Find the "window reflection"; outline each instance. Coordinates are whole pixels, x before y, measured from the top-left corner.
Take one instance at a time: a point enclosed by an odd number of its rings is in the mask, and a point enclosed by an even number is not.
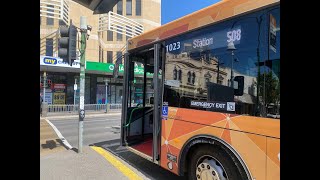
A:
[[[166,41],[166,55],[165,80],[174,80],[169,85],[165,85],[164,94],[164,101],[168,102],[169,106],[214,111],[219,111],[216,109],[205,108],[191,106],[191,101],[196,100],[207,102],[216,101],[230,101],[235,102],[235,109],[234,113],[266,117],[280,118],[280,18],[279,7],[273,8],[239,17],[238,18],[198,30]],[[233,78],[237,76],[243,77],[243,94],[237,95],[231,86]],[[234,45],[235,49],[228,52],[228,45],[231,41]],[[233,85],[238,88],[239,84],[237,80]]]

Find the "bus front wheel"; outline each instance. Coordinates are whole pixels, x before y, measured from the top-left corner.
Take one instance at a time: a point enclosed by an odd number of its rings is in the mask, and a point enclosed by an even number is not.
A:
[[[216,180],[240,180],[242,179],[239,171],[235,164],[229,155],[220,148],[215,146],[206,145],[197,149],[192,155],[189,162],[188,171],[188,179],[191,180],[211,179]]]

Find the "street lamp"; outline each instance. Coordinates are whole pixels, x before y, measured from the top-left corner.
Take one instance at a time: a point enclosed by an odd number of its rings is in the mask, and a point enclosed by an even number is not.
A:
[[[231,87],[234,88],[234,83],[233,68],[234,54],[234,52],[236,49],[234,45],[233,41],[232,41],[228,43],[227,51],[231,51],[232,58],[231,63],[231,80],[230,78],[231,82]]]

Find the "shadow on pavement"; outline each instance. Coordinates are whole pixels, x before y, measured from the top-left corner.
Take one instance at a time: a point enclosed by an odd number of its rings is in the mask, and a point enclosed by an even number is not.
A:
[[[66,149],[68,149],[68,147],[64,145],[62,141],[60,140],[62,139],[57,139],[53,140],[46,140],[46,143],[45,144],[41,144],[41,147],[44,149],[49,149],[51,150],[58,147],[62,147],[61,146],[65,148]]]
[[[53,149],[57,147],[57,143],[53,140],[47,140],[45,144],[41,144],[41,147],[44,149]]]
[[[186,179],[184,177],[180,177],[163,168],[158,165],[151,162],[135,154],[128,150],[124,147],[120,146],[120,140],[118,139],[114,139],[116,140],[105,141],[97,143],[92,144],[92,145],[101,147],[105,149],[113,154],[117,156],[145,175],[147,178],[159,180],[182,180]]]

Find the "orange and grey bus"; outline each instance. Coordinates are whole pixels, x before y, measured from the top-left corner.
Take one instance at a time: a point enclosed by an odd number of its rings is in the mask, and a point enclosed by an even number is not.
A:
[[[200,179],[237,180],[241,179],[262,180],[275,180],[280,179],[280,2],[275,0],[223,0],[215,4],[128,40],[127,44],[128,49],[124,59],[124,82],[121,137],[121,144],[137,154],[180,176],[186,176],[191,180]],[[142,69],[143,73],[135,73]]]

